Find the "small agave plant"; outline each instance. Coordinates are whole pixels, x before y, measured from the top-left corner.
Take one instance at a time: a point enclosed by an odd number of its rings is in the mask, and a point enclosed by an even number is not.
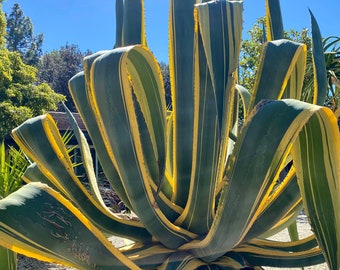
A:
[[[0,200],[8,196],[12,193],[19,189],[23,184],[21,177],[28,166],[28,162],[23,155],[22,151],[18,150],[13,147],[6,147],[3,140],[0,145]],[[17,253],[4,247],[0,247],[0,263],[2,269],[11,270],[17,269]]]
[[[326,261],[332,270],[340,268],[339,164],[340,144],[337,119],[333,112],[323,106],[327,91],[327,80],[320,33],[312,15],[315,86],[310,104],[302,101],[304,75],[306,63],[306,46],[283,39],[283,29],[278,0],[266,1],[268,41],[264,46],[254,88],[251,93],[237,84],[237,72],[242,30],[242,1],[170,0],[169,32],[170,72],[172,92],[172,110],[167,112],[159,64],[147,47],[145,38],[143,0],[116,0],[117,17],[116,44],[113,50],[99,52],[84,58],[84,71],[74,76],[68,84],[78,110],[88,131],[106,177],[123,202],[137,215],[138,220],[126,218],[111,212],[104,204],[98,188],[88,143],[69,112],[92,191],[88,192],[74,173],[71,160],[52,117],[48,114],[28,120],[13,131],[13,137],[35,163],[28,167],[23,177],[28,184],[0,202],[0,244],[17,252],[46,261],[54,262],[81,269],[240,269],[244,267],[258,269],[262,266],[295,267],[315,264]],[[303,207],[308,215],[314,234],[304,239],[283,243],[267,240],[270,236],[292,224]],[[131,240],[132,244],[117,248],[108,239],[109,235]],[[245,122],[240,130],[238,103],[242,103]]]

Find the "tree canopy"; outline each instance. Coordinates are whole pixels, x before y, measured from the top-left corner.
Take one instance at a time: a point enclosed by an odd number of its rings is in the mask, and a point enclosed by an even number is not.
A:
[[[39,34],[36,36],[34,36],[33,28],[33,24],[29,17],[25,16],[19,4],[15,3],[12,8],[12,12],[8,15],[6,13],[7,27],[7,36],[6,34],[7,47],[9,51],[14,51],[19,52],[25,64],[36,66],[37,65],[42,54],[43,34]]]
[[[6,19],[2,11],[2,4],[3,0],[0,0],[0,49],[2,49],[5,47],[6,41],[6,37],[5,39],[6,33]]]
[[[86,53],[82,53],[77,45],[71,45],[67,44],[59,49],[60,50],[55,50],[49,53],[44,54],[41,59],[39,66],[38,78],[39,82],[43,83],[44,82],[48,83],[51,87],[55,91],[66,96],[66,100],[65,104],[71,111],[75,111],[76,109],[68,89],[68,80],[81,70],[83,57],[87,54]]]
[[[53,110],[57,109],[57,104],[63,100],[63,96],[54,92],[48,84],[44,83],[36,84],[36,77],[37,69],[23,63],[19,53],[15,52],[10,52],[6,49],[2,49],[0,52],[0,130],[0,137],[2,138],[9,133],[15,127],[21,124],[24,120],[44,113],[49,110]]]
[[[6,23],[5,16],[2,10],[1,1],[0,3],[0,138],[3,138],[10,133],[12,129],[20,124],[27,119],[57,108],[57,104],[63,100],[63,96],[54,92],[48,84],[44,83],[37,83],[37,69],[34,67],[24,63],[19,52],[12,52],[5,48],[5,43]]]

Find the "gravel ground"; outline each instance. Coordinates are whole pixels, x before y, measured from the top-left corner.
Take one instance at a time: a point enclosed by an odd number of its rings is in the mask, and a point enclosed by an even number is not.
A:
[[[75,269],[65,267],[60,265],[47,263],[43,262],[33,259],[22,256],[19,255],[18,266],[18,270],[73,270]],[[305,216],[300,216],[297,225],[299,234],[301,238],[307,237],[311,234],[311,230],[309,225]],[[279,241],[289,241],[288,231],[284,230],[271,238],[271,239]],[[325,270],[329,269],[326,263],[307,267],[303,268],[306,270]],[[119,247],[125,245],[124,240],[115,237],[110,239],[116,247]],[[285,270],[302,269],[300,268],[282,268],[264,267],[264,269],[269,270],[281,269]]]

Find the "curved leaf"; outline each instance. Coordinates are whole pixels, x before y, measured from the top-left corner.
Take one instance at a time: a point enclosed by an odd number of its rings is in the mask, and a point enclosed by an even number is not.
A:
[[[318,105],[323,106],[326,98],[328,89],[327,84],[328,86],[327,79],[327,72],[325,62],[324,51],[323,46],[322,39],[319,27],[315,18],[311,11],[310,12],[312,28],[312,38],[313,60],[314,82],[314,92],[313,103]]]
[[[300,99],[304,77],[306,57],[306,45],[286,40],[277,40],[265,44],[261,55],[261,59],[254,86],[254,91],[249,109],[250,110],[263,99],[281,99],[292,76],[294,79],[294,83],[290,83],[289,94],[288,93],[289,98]]]
[[[320,113],[313,115],[310,120],[303,128],[296,142],[293,147],[293,156],[296,161],[296,168],[298,180],[302,195],[306,213],[310,220],[312,228],[316,235],[320,246],[324,253],[327,261],[331,269],[338,269],[340,265],[340,252],[339,248],[340,242],[340,236],[338,232],[340,225],[339,209],[340,205],[339,187],[340,183],[340,138],[337,120],[332,112],[327,108],[319,109]]]
[[[84,68],[84,72],[81,72],[72,77],[69,82],[69,89],[78,111],[80,114],[93,143],[97,155],[106,177],[121,200],[131,209],[131,205],[127,196],[121,180],[115,167],[112,163],[108,153],[105,149],[105,145],[97,123],[95,117],[95,112],[90,105],[91,95],[90,86],[91,88],[90,79],[90,70],[95,59],[108,51],[102,51],[87,57],[85,57],[83,62]]]
[[[65,196],[71,199],[88,218],[100,228],[105,231],[112,234],[121,234],[128,238],[137,240],[150,241],[151,237],[139,222],[123,220],[95,201],[87,191],[74,173],[72,163],[55,123],[50,115],[44,115],[26,121],[20,126],[13,130],[13,136],[28,156],[35,161],[41,172],[55,185],[59,188],[61,185]],[[39,140],[35,140],[36,134],[39,134]]]
[[[243,118],[244,120],[247,116],[247,112],[249,109],[250,102],[251,98],[251,94],[250,93],[247,89],[240,85],[236,84],[235,87],[238,92],[240,97],[241,97],[242,104],[244,109],[243,110]]]
[[[231,161],[227,165],[227,181],[223,189],[212,228],[202,241],[194,240],[181,248],[185,250],[189,250],[198,257],[211,261],[241,243],[261,212],[270,193],[271,188],[274,184],[273,180],[277,178],[287,155],[303,126],[310,121],[312,115],[323,114],[323,108],[294,100],[282,100],[259,104],[246,124],[235,145],[234,154],[230,157]],[[262,134],[265,128],[266,133]],[[237,213],[233,210],[237,208]]]
[[[301,201],[301,197],[299,188],[295,174],[292,171],[280,186],[275,189],[275,191],[271,194],[263,207],[261,212],[254,223],[244,239],[245,242],[251,239],[269,231],[275,223],[284,218],[285,214],[295,207],[297,203]]]
[[[276,40],[285,38],[284,37],[284,32],[282,18],[280,5],[280,1],[278,0],[266,0],[266,15],[267,35],[267,40],[270,41]]]
[[[270,248],[250,247],[245,246],[237,249],[237,250],[244,259],[252,265],[258,265],[276,267],[280,268],[287,267],[291,268],[294,267],[300,267],[318,264],[324,262],[324,258],[320,249],[316,248],[305,251],[300,252],[280,251],[274,250]]]
[[[67,200],[58,193],[42,183],[31,183],[23,187],[18,191],[0,201],[0,244],[15,251],[38,259],[56,262],[81,269],[126,269],[127,267],[135,269],[140,268],[127,258],[112,245],[91,221],[84,217],[84,215]]]
[[[96,113],[96,118],[106,149],[110,156],[111,161],[116,167],[134,211],[148,230],[161,242],[168,247],[175,247],[195,237],[195,235],[172,224],[164,213],[155,202],[155,196],[153,192],[157,190],[157,186],[162,184],[165,166],[165,131],[166,125],[165,104],[162,85],[159,75],[159,68],[152,55],[144,46],[132,46],[114,50],[96,59],[91,70],[91,88],[92,96],[91,105]],[[172,204],[166,205],[171,210]]]

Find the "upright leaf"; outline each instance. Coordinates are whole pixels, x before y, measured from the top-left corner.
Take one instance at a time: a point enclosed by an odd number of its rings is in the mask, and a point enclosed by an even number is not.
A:
[[[281,12],[280,4],[280,0],[266,0],[266,15],[267,35],[267,40],[270,41],[276,40],[285,38],[284,37],[284,31]]]
[[[145,25],[144,16],[144,0],[116,0],[116,12],[117,16],[116,25],[116,41],[115,48],[123,47],[125,46],[141,44],[146,45]]]
[[[313,60],[314,82],[314,90],[313,103],[318,105],[323,106],[326,98],[328,89],[327,74],[323,45],[320,30],[316,20],[312,12],[310,11],[311,20],[312,28],[312,38]]]
[[[304,126],[293,148],[293,153],[296,166],[298,181],[303,199],[304,205],[311,223],[312,228],[316,235],[319,244],[331,269],[339,269],[340,263],[340,236],[339,232],[340,224],[340,219],[339,215],[340,207],[340,195],[339,191],[340,179],[340,136],[337,124],[337,120],[328,108],[318,109],[319,113],[313,115],[307,125]]]
[[[196,0],[170,0],[169,43],[170,43],[169,50],[169,62],[173,111],[173,120],[174,130],[173,142],[174,159],[173,166],[174,188],[173,201],[179,206],[184,207],[187,201],[189,190],[191,176],[191,172],[193,145],[193,138],[194,112],[193,108],[194,96],[194,90],[193,86],[194,80],[194,68],[193,64],[194,60],[194,15],[193,11]]]
[[[188,201],[183,213],[177,222],[184,222],[185,226],[198,233],[203,233],[209,230],[214,213],[216,183],[220,182],[223,174],[223,170],[226,157],[226,150],[232,117],[234,92],[234,79],[241,40],[242,4],[238,2],[209,2],[202,4],[196,5],[195,16],[196,22],[195,31],[195,46],[196,50],[195,61],[194,122],[192,172]]]

